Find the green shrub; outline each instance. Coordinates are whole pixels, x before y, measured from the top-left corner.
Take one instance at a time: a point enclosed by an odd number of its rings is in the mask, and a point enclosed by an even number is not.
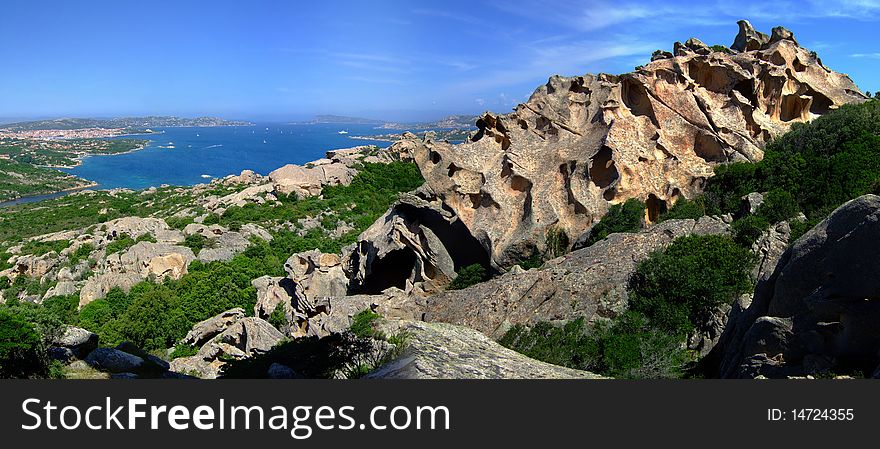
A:
[[[734,222],[731,227],[734,240],[740,245],[748,248],[769,228],[770,224],[765,218],[759,215],[749,215]]]
[[[583,318],[571,321],[561,326],[555,326],[547,322],[539,322],[531,328],[521,325],[513,326],[498,342],[531,358],[562,366],[589,371],[599,371],[602,367],[601,342],[589,332]]]
[[[193,250],[193,253],[197,255],[205,246],[207,242],[207,238],[200,234],[193,234],[186,236],[183,245]]]
[[[774,189],[764,195],[764,200],[756,212],[756,214],[762,217],[769,223],[776,223],[790,219],[796,216],[799,211],[797,204],[793,197],[789,192],[779,189]]]
[[[689,200],[683,197],[679,199],[675,203],[667,212],[661,215],[658,221],[660,222],[672,219],[698,219],[706,215],[706,202],[705,197],[701,195]]]
[[[22,317],[0,307],[0,378],[21,378],[46,377],[49,373],[49,365],[42,338],[35,326]]]
[[[70,245],[69,240],[36,241],[32,240],[25,243],[22,247],[21,253],[26,254],[32,254],[38,256],[51,252],[59,253]]]
[[[122,233],[117,236],[117,238],[112,241],[107,245],[106,250],[106,254],[108,255],[126,250],[135,244],[135,240],[131,238],[128,234]]]
[[[644,202],[638,199],[632,198],[621,204],[612,205],[609,209],[606,215],[602,217],[598,223],[596,223],[590,231],[590,235],[584,246],[590,246],[613,233],[626,232],[636,232],[641,229],[644,223],[645,212],[646,206]]]
[[[216,214],[209,214],[203,219],[202,224],[208,226],[221,223],[220,222],[220,216]]]
[[[375,327],[376,323],[382,316],[369,309],[367,309],[360,312],[353,317],[349,330],[356,336],[360,338],[375,338],[384,339],[384,337],[377,333]]]
[[[169,356],[172,360],[177,358],[194,356],[199,352],[199,348],[195,346],[184,344],[179,344],[174,347],[174,349]]]
[[[531,328],[520,325],[514,326],[499,340],[500,344],[537,360],[581,370],[590,371],[617,378],[672,378],[681,377],[683,367],[688,360],[688,355],[682,348],[682,338],[654,327],[645,316],[637,312],[629,311],[608,322],[588,328],[582,317],[560,326],[555,326],[547,322],[539,322]]]
[[[567,253],[570,245],[569,237],[568,236],[564,229],[555,226],[548,229],[545,240],[546,240],[547,251],[550,257],[553,258],[561,256]]]
[[[749,274],[755,262],[755,257],[750,251],[735,243],[730,237],[718,235],[697,236],[693,235],[676,239],[667,249],[653,253],[639,264],[630,282],[630,309],[643,314],[656,326],[665,331],[677,334],[686,334],[705,321],[717,306],[730,303],[740,294],[750,290],[752,286]]]
[[[284,306],[279,304],[273,311],[270,315],[268,321],[271,325],[284,334],[288,334],[288,329],[290,324],[287,318],[285,313]]]
[[[460,269],[455,279],[447,287],[448,290],[460,290],[485,281],[488,277],[486,270],[481,264],[472,264]]]
[[[86,243],[80,246],[69,256],[69,262],[71,266],[75,266],[82,260],[88,258],[92,251],[94,251],[94,245]]]

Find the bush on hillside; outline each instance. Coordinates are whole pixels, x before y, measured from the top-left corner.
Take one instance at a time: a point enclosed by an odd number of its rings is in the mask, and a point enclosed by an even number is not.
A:
[[[448,290],[459,290],[481,283],[488,279],[488,275],[486,270],[481,264],[472,264],[460,269],[455,279],[447,287]]]
[[[739,295],[749,290],[752,286],[749,274],[755,262],[755,256],[748,250],[737,244],[729,237],[720,235],[692,236],[677,238],[666,250],[655,252],[639,264],[630,282],[630,309],[644,314],[653,325],[671,333],[686,334],[705,321],[717,306],[730,303]]]
[[[621,204],[612,205],[606,214],[593,227],[590,231],[590,235],[584,246],[590,246],[605,238],[612,233],[625,232],[636,232],[641,229],[644,223],[646,204],[642,201],[636,198],[632,198]]]

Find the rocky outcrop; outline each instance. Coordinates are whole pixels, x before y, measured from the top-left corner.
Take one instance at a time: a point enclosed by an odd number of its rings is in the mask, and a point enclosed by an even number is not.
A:
[[[448,324],[407,321],[390,321],[384,324],[384,330],[389,335],[403,333],[407,336],[405,349],[399,357],[369,374],[365,378],[406,379],[561,379],[565,378],[586,379],[602,378],[593,373],[566,368],[534,360],[502,346],[479,332],[463,327]]]
[[[787,131],[791,124],[808,121],[846,103],[861,102],[866,98],[847,76],[825,68],[814,54],[798,45],[791,33],[779,27],[768,39],[743,22],[732,51],[716,51],[695,39],[676,45],[674,55],[657,54],[655,60],[632,73],[616,76],[607,74],[552,78],[509,115],[484,114],[477,122],[478,130],[466,143],[458,145],[410,139],[398,145],[412,154],[427,182],[447,210],[452,211],[483,246],[497,267],[510,267],[534,251],[544,252],[547,233],[563,231],[569,237],[583,234],[606,213],[608,207],[634,197],[647,201],[647,221],[652,222],[676,200],[697,195],[716,164],[737,161],[757,161],[763,157],[762,146],[769,140]]]
[[[880,197],[868,195],[851,201],[837,209],[826,219],[795,242],[779,259],[773,268],[760,277],[751,302],[740,303],[738,313],[733,314],[717,349],[720,355],[720,376],[725,377],[779,377],[848,372],[873,373],[880,363],[880,285],[880,262],[875,256],[880,247]]]
[[[676,238],[693,234],[701,235],[727,233],[729,226],[717,219],[705,217],[698,220],[668,220],[640,232],[613,234],[593,245],[547,262],[540,268],[526,271],[516,268],[501,276],[465,289],[444,292],[427,298],[426,321],[438,321],[471,327],[494,338],[500,338],[512,325],[521,324],[527,325],[542,321],[567,320],[583,317],[592,322],[602,318],[611,318],[626,310],[628,303],[627,288],[629,279],[639,263],[655,251],[665,248]]]
[[[360,235],[354,249],[346,255],[346,264],[351,280],[350,291],[354,293],[377,294],[392,287],[410,292],[415,287],[424,292],[440,291],[454,277],[460,268],[473,264],[489,266],[488,252],[484,249],[482,243],[475,239],[462,221],[446,208],[433,192],[423,187],[410,194],[402,195],[400,200],[382,217]]]
[[[163,243],[155,243],[143,241],[137,243],[123,252],[111,254],[97,264],[101,273],[87,279],[80,293],[80,307],[102,297],[113,288],[118,287],[127,292],[132,286],[145,279],[153,279],[160,281],[167,278],[178,279],[187,273],[188,266],[195,258],[191,248]]]
[[[181,342],[183,344],[198,347],[198,352],[194,356],[175,358],[169,366],[172,371],[204,378],[216,378],[228,358],[240,359],[266,352],[283,339],[284,335],[265,320],[255,317],[245,317],[243,309],[235,308],[196,324]]]

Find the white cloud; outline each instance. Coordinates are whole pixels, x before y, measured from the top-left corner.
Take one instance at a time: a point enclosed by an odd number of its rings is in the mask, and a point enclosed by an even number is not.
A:
[[[849,56],[855,58],[876,59],[880,59],[880,52],[877,52],[873,53],[858,53],[852,54]]]

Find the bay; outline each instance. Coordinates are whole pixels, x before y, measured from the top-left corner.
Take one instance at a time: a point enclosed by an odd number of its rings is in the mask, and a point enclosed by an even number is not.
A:
[[[165,184],[187,186],[205,182],[249,169],[264,175],[288,163],[303,164],[323,157],[328,150],[363,145],[389,146],[390,142],[354,139],[349,136],[363,136],[388,133],[389,130],[376,129],[375,125],[339,124],[289,124],[267,123],[254,126],[165,128],[153,129],[163,133],[143,136],[151,141],[145,149],[125,154],[93,156],[85,157],[80,166],[62,171],[99,183],[99,189],[120,188],[142,189]]]

